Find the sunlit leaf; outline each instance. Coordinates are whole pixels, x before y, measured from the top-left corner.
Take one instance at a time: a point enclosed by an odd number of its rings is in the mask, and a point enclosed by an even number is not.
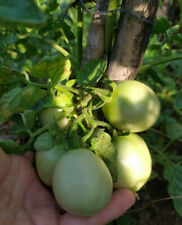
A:
[[[4,94],[0,99],[0,122],[5,122],[9,117],[15,113],[22,112],[28,109],[33,105],[40,99],[44,97],[46,95],[46,91],[34,86],[26,86],[24,89],[17,87]]]
[[[47,56],[45,57],[33,67],[31,71],[30,70],[31,75],[37,78],[40,78],[48,76],[51,80],[53,84],[55,84],[60,81],[67,80],[68,80],[69,77],[71,73],[71,64],[70,60],[61,55],[57,56]]]
[[[91,144],[91,149],[104,160],[110,171],[114,180],[115,180],[117,176],[116,169],[116,150],[114,146],[111,141],[111,136],[103,130],[101,129],[96,129],[96,130],[93,135],[90,142]]]
[[[77,82],[82,86],[91,86],[98,82],[104,73],[106,69],[107,65],[107,61],[106,59],[102,60],[98,59],[94,59],[94,60],[87,62],[89,63],[84,64],[80,71],[77,72]]]
[[[62,20],[65,16],[69,8],[74,1],[75,3],[75,0],[57,0],[57,3],[60,4],[61,14],[61,18]]]

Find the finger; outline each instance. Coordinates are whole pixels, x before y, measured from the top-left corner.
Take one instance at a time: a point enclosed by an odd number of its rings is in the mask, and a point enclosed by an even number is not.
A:
[[[5,177],[7,176],[10,166],[10,160],[7,154],[5,154],[5,153],[0,147],[0,184],[4,178]]]
[[[104,209],[92,216],[86,218],[82,218],[78,217],[68,214],[66,214],[61,218],[60,225],[67,225],[71,224],[78,225],[86,225],[84,224],[91,225],[103,225],[108,223],[116,219],[125,213],[135,202],[135,195],[130,191],[125,189],[121,189],[114,192],[110,202],[109,203]]]
[[[116,219],[125,213],[135,202],[136,201],[135,196],[131,191],[124,189],[120,189],[114,192],[111,200],[107,206],[106,207],[91,218],[90,217],[90,221],[89,225],[97,225],[105,224]],[[102,224],[101,222],[102,220]]]
[[[27,151],[24,156],[27,160],[28,158],[28,160],[32,165],[34,161],[34,153],[31,151]]]

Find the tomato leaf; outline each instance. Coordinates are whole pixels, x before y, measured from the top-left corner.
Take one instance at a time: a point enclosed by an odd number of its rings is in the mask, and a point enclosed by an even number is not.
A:
[[[19,151],[20,149],[20,145],[14,141],[10,139],[0,138],[0,147],[7,153],[14,153]]]
[[[166,32],[168,28],[169,28],[170,24],[169,20],[163,17],[160,17],[155,24],[152,29],[152,33],[155,34],[167,33]]]
[[[69,77],[71,73],[71,65],[70,60],[61,55],[57,56],[46,56],[35,65],[30,72],[32,76],[37,77],[35,78],[40,78],[48,76],[51,80],[53,84],[55,84],[59,82],[64,80],[68,80]]]
[[[112,95],[117,86],[115,82],[110,82],[106,88],[108,89],[94,88],[93,86],[91,89],[91,93],[100,98],[100,101],[95,101],[95,97],[94,99],[93,97],[90,103],[92,110],[96,110],[100,108],[105,104],[110,102],[112,99]],[[110,90],[110,91],[108,90],[109,88]]]
[[[84,65],[81,69],[81,70],[77,72],[77,82],[82,86],[92,86],[100,80],[100,79],[103,75],[106,69],[107,65],[107,59],[102,60],[98,59],[95,59],[90,61],[85,64]]]
[[[43,151],[50,150],[54,145],[52,136],[50,132],[46,132],[44,133],[37,137],[37,138],[34,143],[34,147],[36,151]]]
[[[23,112],[24,110],[28,109],[35,104],[38,100],[42,98],[46,95],[46,91],[34,86],[27,86],[24,88],[17,87],[4,94],[0,99],[0,122],[5,122],[9,117],[15,113]]]
[[[0,0],[0,24],[4,26],[11,26],[11,27],[15,25],[34,26],[37,26],[42,25],[46,22],[45,18],[40,10],[36,5],[34,1],[35,0],[20,0],[16,1],[12,0],[8,0],[4,1],[5,0]]]
[[[176,211],[179,215],[180,216],[182,217],[182,165],[175,165],[167,164],[164,169],[164,178],[169,182],[168,187],[168,192],[170,196],[175,197],[173,200],[173,204]],[[180,198],[175,198],[178,197]]]
[[[4,66],[0,66],[0,85],[7,85],[14,84],[20,82],[22,82],[25,78],[24,74],[21,73],[17,71],[13,70],[12,70],[9,68]]]
[[[57,0],[58,4],[60,4],[61,14],[61,19],[64,19],[65,16],[72,3],[76,1],[74,0]]]
[[[31,130],[26,126],[25,125],[23,122],[22,116],[20,114],[16,114],[12,116],[11,120],[14,124],[14,127],[13,125],[12,130],[13,134],[19,135],[18,136],[19,138],[24,139],[29,137],[30,135]]]
[[[180,94],[177,96],[175,104],[177,109],[182,109],[182,93],[178,93]]]
[[[117,177],[116,170],[116,156],[117,156],[115,147],[114,146],[111,141],[111,136],[102,129],[96,129],[90,141],[91,147],[91,148],[99,157],[103,158],[111,173],[114,181],[115,181]]]
[[[21,116],[24,124],[28,129],[32,130],[35,124],[36,116],[36,115],[35,111],[31,110],[27,110],[25,111],[21,114]]]
[[[166,124],[166,128],[167,136],[172,140],[174,140],[179,138],[182,137],[182,125],[179,123],[175,121],[177,120],[170,118],[169,117]]]

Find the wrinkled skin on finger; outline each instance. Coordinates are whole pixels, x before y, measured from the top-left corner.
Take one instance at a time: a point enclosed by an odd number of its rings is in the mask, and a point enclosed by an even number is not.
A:
[[[127,211],[135,202],[135,197],[133,193],[127,190],[118,190],[114,192],[111,200],[107,206],[102,210],[94,215],[86,218],[77,217],[66,213],[62,215],[59,212],[56,202],[51,194],[40,181],[33,166],[33,153],[28,152],[25,156],[11,155],[6,155],[0,148],[0,224],[7,225],[77,225],[103,225],[117,218]]]

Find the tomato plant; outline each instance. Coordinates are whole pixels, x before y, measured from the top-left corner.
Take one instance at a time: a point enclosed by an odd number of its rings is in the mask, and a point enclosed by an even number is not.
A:
[[[115,127],[121,130],[128,130],[131,132],[141,132],[146,130],[153,126],[157,120],[159,116],[160,112],[160,103],[157,97],[151,88],[140,82],[132,80],[124,81],[119,83],[114,93],[113,94],[112,99],[109,103],[104,105],[103,109],[104,115],[109,122]]]
[[[116,164],[118,176],[117,180],[115,184],[115,187],[120,188],[127,188],[135,192],[139,190],[148,180],[150,176],[152,167],[152,163],[150,154],[147,146],[143,139],[139,135],[130,133],[129,135],[125,136],[120,136],[115,139],[114,143],[116,147],[117,151],[117,157]]]
[[[54,168],[64,167],[61,173],[57,168],[55,175],[54,188],[56,199],[65,209],[74,214],[82,216],[90,215],[100,210],[109,201],[113,183],[116,188],[128,188],[134,192],[138,191],[146,184],[151,172],[151,152],[154,168],[154,172],[148,187],[141,192],[142,198],[154,196],[150,187],[153,180],[163,183],[167,195],[174,196],[174,206],[179,215],[182,216],[182,200],[176,198],[182,195],[181,187],[182,161],[180,151],[182,132],[182,106],[181,63],[182,55],[180,51],[182,41],[181,26],[167,19],[172,15],[156,19],[154,27],[149,19],[156,16],[150,14],[150,10],[154,13],[158,1],[143,1],[140,12],[135,10],[139,1],[129,1],[109,0],[107,4],[97,5],[106,0],[87,1],[63,0],[37,0],[35,5],[32,0],[20,1],[7,0],[1,1],[0,10],[0,71],[0,147],[8,153],[22,154],[33,148],[36,154],[36,166],[39,177],[46,185],[51,186]],[[93,16],[94,8],[98,9],[97,13],[103,12],[104,20],[94,21],[98,16]],[[170,12],[179,12],[181,7],[178,1],[166,0],[175,8],[177,4],[178,9]],[[148,41],[147,37],[152,27],[152,32],[148,50],[143,54]],[[117,23],[121,12],[122,23]],[[164,111],[160,115],[160,103]],[[149,3],[154,5],[146,10]],[[175,20],[181,17],[176,13]],[[142,132],[141,137],[134,133]],[[169,189],[163,179],[168,181]],[[135,23],[138,29],[132,29]],[[68,180],[72,184],[66,187]],[[140,65],[144,56],[144,64]],[[133,80],[138,72],[137,80]],[[119,83],[113,82],[127,79]],[[104,182],[108,182],[108,186],[104,186]],[[89,192],[83,191],[83,186]],[[96,200],[96,195],[102,198]],[[42,15],[41,8],[46,16]],[[121,25],[115,30],[117,24]],[[111,10],[107,15],[106,10]],[[64,171],[71,169],[69,173]],[[159,2],[163,5],[164,0]],[[171,10],[160,10],[162,12]],[[134,32],[129,36],[130,31]]]
[[[53,178],[53,189],[56,199],[61,206],[67,211],[72,214],[79,216],[89,216],[97,212],[103,208],[107,204],[110,199],[112,192],[112,179],[109,171],[104,162],[100,158],[90,151],[86,149],[77,149],[75,150],[71,150],[64,154],[61,158],[57,163],[54,171]]]

